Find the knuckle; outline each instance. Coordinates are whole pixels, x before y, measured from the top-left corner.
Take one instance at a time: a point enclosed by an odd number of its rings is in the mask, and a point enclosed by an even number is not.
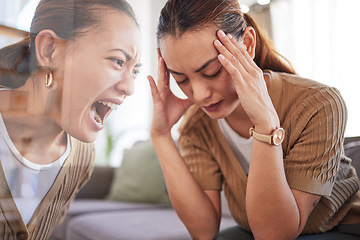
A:
[[[230,73],[231,75],[235,77],[239,77],[240,76],[240,72],[235,68],[231,70]]]
[[[231,58],[233,63],[238,64],[239,62],[239,60],[233,55],[232,54],[232,58]]]

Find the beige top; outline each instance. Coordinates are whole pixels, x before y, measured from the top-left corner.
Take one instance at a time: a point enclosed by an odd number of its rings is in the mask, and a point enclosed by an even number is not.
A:
[[[15,239],[24,240],[48,240],[55,226],[61,222],[71,203],[80,189],[89,179],[93,170],[94,158],[94,145],[82,142],[71,137],[71,151],[54,182],[52,186],[42,201],[36,209],[32,217],[27,225],[24,223],[13,199],[0,162],[0,239],[5,240],[11,240]]]
[[[271,77],[271,83],[269,93],[279,117],[281,125],[286,130],[286,136],[282,145],[285,171],[288,183],[291,188],[323,196],[311,214],[305,227],[303,233],[315,233],[327,231],[337,225],[351,209],[355,211],[354,203],[359,203],[360,199],[353,196],[359,191],[359,180],[349,158],[344,156],[343,144],[347,113],[345,104],[338,90],[313,81],[289,74],[268,71]],[[246,213],[245,200],[247,177],[218,126],[217,121],[208,117],[203,111],[196,106],[192,106],[185,115],[180,131],[179,146],[182,154],[191,171],[203,189],[208,190],[221,190],[223,185],[231,213],[239,225],[245,229],[250,230]],[[360,218],[353,220],[360,223]]]

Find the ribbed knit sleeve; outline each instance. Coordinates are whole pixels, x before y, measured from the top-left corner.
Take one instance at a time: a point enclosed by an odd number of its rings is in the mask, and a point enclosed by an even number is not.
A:
[[[327,231],[339,223],[352,207],[351,200],[359,189],[359,181],[354,169],[351,165],[351,160],[344,156],[343,144],[347,115],[345,103],[338,90],[309,80],[284,74],[282,94],[283,102],[277,107],[280,119],[285,130],[288,134],[283,144],[284,160],[284,166],[287,180],[290,188],[323,196],[309,217],[303,233],[314,233]]]
[[[287,178],[290,187],[296,189],[311,193],[329,196],[336,178],[340,165],[342,151],[343,138],[346,122],[346,110],[344,102],[336,89],[330,88],[323,88],[316,91],[312,89],[308,89],[310,95],[298,103],[296,109],[292,111],[293,116],[288,117],[294,121],[286,122],[285,127],[291,135],[289,139],[288,151],[284,159],[284,165]]]

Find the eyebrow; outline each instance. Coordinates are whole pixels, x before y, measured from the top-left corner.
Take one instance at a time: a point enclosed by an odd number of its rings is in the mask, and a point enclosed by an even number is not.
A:
[[[196,70],[194,71],[197,73],[204,69],[205,68],[210,64],[218,59],[217,55],[215,58],[209,60],[205,63],[199,68]],[[185,75],[184,73],[180,73],[176,71],[172,70],[168,68],[167,71],[173,74],[180,75]]]
[[[198,69],[195,71],[197,73],[204,69],[205,68],[211,63],[217,60],[218,59],[217,55],[215,58],[209,60]]]
[[[133,60],[133,57],[128,53],[124,50],[122,49],[113,49],[109,51],[118,51],[122,52],[125,56],[127,61],[129,61]],[[136,67],[140,67],[144,66],[140,63],[139,63],[134,66]]]

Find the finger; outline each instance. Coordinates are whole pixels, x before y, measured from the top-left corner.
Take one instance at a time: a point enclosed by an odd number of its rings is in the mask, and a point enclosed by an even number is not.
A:
[[[214,43],[220,54],[219,57],[220,57],[219,60],[220,62],[230,74],[231,75],[234,77],[238,76],[236,75],[238,74],[243,75],[241,74],[245,75],[248,73],[247,72],[244,67],[241,63],[238,58],[237,58],[227,50],[225,46],[224,46],[218,39],[214,41]],[[226,60],[226,61],[223,60],[227,59]]]
[[[162,57],[159,57],[159,71],[158,75],[159,77],[158,84],[158,88],[159,92],[163,92],[167,90],[169,87],[170,81],[170,77],[168,72],[164,61]]]
[[[251,64],[253,61],[251,57],[250,57],[245,48],[245,45],[241,45],[237,44],[238,47],[236,47],[231,39],[227,36],[225,34],[221,29],[217,33],[218,37],[218,41],[221,41],[221,46],[220,44],[216,44],[218,51],[235,64],[236,64],[236,60],[242,65],[247,72],[252,70],[255,67]]]
[[[154,103],[155,101],[156,100],[160,100],[159,93],[159,92],[156,85],[155,81],[152,76],[148,75],[147,78],[149,82],[151,92]]]
[[[160,48],[157,48],[157,52],[158,58],[162,57],[161,53]]]
[[[235,38],[233,38],[231,34],[227,34],[227,36],[230,41],[235,47],[241,51],[241,49],[243,50],[242,52],[245,57],[248,61],[253,67],[258,67],[253,60],[250,55],[247,47],[243,42],[239,43]]]
[[[218,55],[218,60],[230,75],[233,79],[237,79],[237,81],[234,81],[235,85],[242,84],[244,81],[244,79],[241,73],[238,68],[234,66],[232,62],[223,55],[221,54]],[[241,66],[239,67],[243,69],[243,67]]]

